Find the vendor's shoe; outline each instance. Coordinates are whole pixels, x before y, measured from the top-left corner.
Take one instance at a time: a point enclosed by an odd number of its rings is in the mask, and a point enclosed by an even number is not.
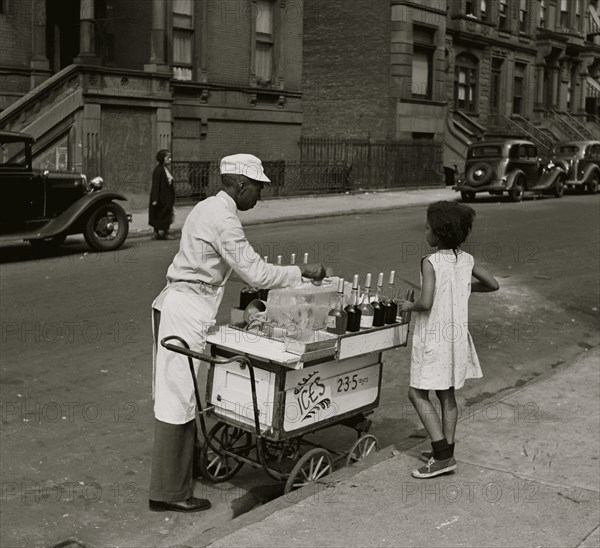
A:
[[[452,457],[445,460],[436,460],[432,457],[425,466],[418,469],[413,470],[411,474],[413,477],[421,479],[434,477],[443,474],[450,472],[456,469],[456,460]]]
[[[175,501],[169,502],[149,500],[149,509],[156,512],[165,511],[172,511],[188,513],[202,511],[211,508],[211,503],[206,499],[202,499],[191,497],[182,501]]]
[[[422,451],[419,456],[419,459],[422,461],[427,463],[433,456],[433,452],[431,451]]]

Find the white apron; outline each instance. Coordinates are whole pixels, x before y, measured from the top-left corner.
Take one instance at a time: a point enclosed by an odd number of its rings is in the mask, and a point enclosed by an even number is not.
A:
[[[182,282],[175,282],[167,285],[152,304],[153,312],[153,387],[154,411],[156,419],[171,424],[184,424],[194,419],[196,407],[193,383],[187,357],[168,350],[160,345],[160,341],[167,336],[174,335],[182,337],[194,351],[202,352],[205,347],[208,329],[215,324],[217,312],[224,293],[224,286],[218,287],[201,284]],[[197,376],[199,366],[199,361],[194,359],[194,367]],[[157,311],[161,313],[158,329],[156,329]],[[176,340],[171,344],[179,344]]]

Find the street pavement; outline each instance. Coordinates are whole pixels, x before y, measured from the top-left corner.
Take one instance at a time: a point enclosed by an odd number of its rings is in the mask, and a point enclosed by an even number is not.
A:
[[[389,447],[379,452],[373,461],[340,470],[317,485],[275,500],[234,520],[225,528],[210,531],[187,542],[190,546],[229,547],[445,547],[450,546],[505,547],[569,547],[590,548],[600,546],[599,483],[600,414],[599,351],[597,347],[582,354],[577,360],[545,379],[522,388],[478,412],[463,417],[457,427],[456,456],[458,467],[455,472],[425,480],[412,479],[410,471],[421,464],[417,457],[420,451],[430,449],[425,441],[406,453]]]

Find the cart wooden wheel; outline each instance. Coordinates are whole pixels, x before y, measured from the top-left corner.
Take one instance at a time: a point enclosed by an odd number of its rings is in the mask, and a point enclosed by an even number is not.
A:
[[[244,462],[231,456],[214,452],[206,442],[201,448],[199,464],[202,476],[215,483],[226,481],[235,475],[242,467]],[[230,426],[223,423],[217,423],[210,431],[208,435],[209,439],[217,449],[224,449],[242,456],[247,456],[252,448],[252,438],[250,433],[239,428]]]
[[[285,486],[284,493],[287,494],[294,490],[314,483],[333,472],[334,465],[333,460],[329,452],[322,448],[315,448],[304,454],[298,461],[289,475]]]
[[[361,436],[354,444],[347,455],[346,465],[349,466],[367,457],[370,453],[378,451],[378,441],[375,436],[369,434]]]

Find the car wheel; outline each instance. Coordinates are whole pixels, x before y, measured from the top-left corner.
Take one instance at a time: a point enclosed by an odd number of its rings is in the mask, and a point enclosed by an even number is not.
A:
[[[515,202],[519,202],[523,200],[524,186],[522,180],[518,179],[513,185],[509,191],[509,197],[511,201]]]
[[[461,191],[461,197],[462,201],[467,202],[471,202],[475,200],[475,194],[477,194],[473,191]]]
[[[554,196],[557,198],[561,198],[564,194],[564,178],[559,176],[555,184],[554,191]]]
[[[589,194],[594,194],[598,192],[598,188],[600,183],[600,176],[598,173],[594,173],[588,181],[585,186],[585,192]]]
[[[120,205],[111,202],[99,205],[91,211],[84,227],[84,237],[89,246],[98,251],[107,251],[119,248],[124,242],[128,234],[129,226],[126,213]]]

